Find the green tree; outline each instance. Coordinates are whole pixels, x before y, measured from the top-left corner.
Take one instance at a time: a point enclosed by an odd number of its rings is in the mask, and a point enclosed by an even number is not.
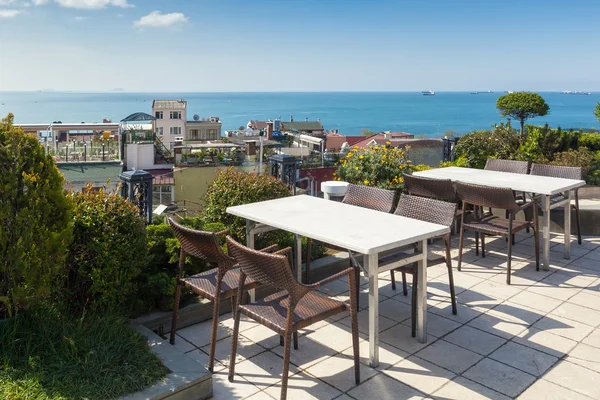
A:
[[[366,137],[370,137],[376,135],[376,133],[375,132],[370,130],[366,128],[362,128],[361,131],[360,135]]]
[[[519,120],[521,129],[520,132],[522,136],[524,133],[524,121],[530,118],[547,115],[549,111],[549,106],[539,94],[526,92],[517,92],[504,95],[497,99],[496,107],[500,112],[503,117],[511,117]]]
[[[9,115],[0,121],[0,312],[11,314],[21,309],[42,301],[52,294],[64,272],[64,263],[72,232],[71,207],[63,188],[63,177],[57,169],[51,156],[47,155],[36,137],[24,133],[22,129],[13,125],[14,115]]]
[[[597,103],[597,105],[595,109],[594,113],[598,120],[599,122],[600,120],[600,103]]]

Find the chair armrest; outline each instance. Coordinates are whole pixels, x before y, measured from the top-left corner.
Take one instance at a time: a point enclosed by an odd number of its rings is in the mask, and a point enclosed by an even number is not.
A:
[[[354,268],[347,268],[347,269],[328,277],[317,282],[306,286],[312,289],[316,289],[328,283],[354,273]]]
[[[229,229],[224,229],[224,230],[216,232],[213,233],[217,236],[229,235],[227,234],[229,234]]]
[[[520,209],[518,210],[524,210],[534,205],[534,204],[539,205],[540,202],[539,201],[541,197],[541,195],[536,195],[538,196],[533,196],[531,197],[531,201],[527,202],[518,208]]]
[[[277,244],[272,244],[274,245],[271,245],[259,250],[259,251],[264,252],[271,253],[276,251],[279,247]]]

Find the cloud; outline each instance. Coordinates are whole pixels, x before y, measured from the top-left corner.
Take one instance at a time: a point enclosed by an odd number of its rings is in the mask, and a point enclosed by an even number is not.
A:
[[[138,28],[166,28],[184,24],[188,21],[188,17],[187,17],[182,13],[171,13],[163,14],[159,11],[154,11],[149,14],[140,18],[139,20],[134,21],[134,26]]]
[[[108,6],[112,6],[124,8],[134,7],[125,0],[54,0],[57,4],[63,7],[67,8],[86,9],[90,9],[90,10],[106,8]],[[48,1],[46,0],[41,0],[42,3],[42,4]],[[34,0],[39,2],[40,0]]]
[[[0,18],[12,18],[22,13],[23,12],[19,10],[9,9],[0,9]]]
[[[73,18],[73,20],[78,21],[83,21],[89,19],[89,17],[81,16],[77,16]]]
[[[32,0],[32,4],[36,6],[38,6],[47,4],[49,0]]]

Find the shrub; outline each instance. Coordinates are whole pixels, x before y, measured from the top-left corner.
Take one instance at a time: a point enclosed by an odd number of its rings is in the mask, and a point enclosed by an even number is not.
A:
[[[455,148],[455,154],[457,158],[464,160],[468,167],[483,169],[488,158],[492,158],[513,159],[517,158],[520,142],[520,138],[518,133],[508,125],[500,124],[492,130],[482,130],[463,135],[458,142]]]
[[[143,312],[157,309],[167,310],[172,309],[176,284],[176,276],[179,262],[180,244],[174,235],[171,228],[168,224],[156,222],[146,227],[149,258],[147,263],[141,272],[139,279],[138,312]],[[187,217],[178,222],[193,229],[215,232],[223,230],[225,226],[220,223],[206,223],[199,217],[191,218]],[[207,269],[205,262],[188,256],[185,261],[183,275],[187,276],[202,272]],[[184,293],[183,299],[190,297],[190,293]]]
[[[103,191],[94,192],[88,190],[82,193],[71,193],[74,210],[74,240],[70,246],[67,261],[67,277],[65,294],[72,309],[78,311],[87,306],[93,309],[114,309],[128,313],[127,305],[137,297],[137,280],[147,261],[147,248],[145,228],[145,221],[134,204],[116,193],[107,193]]]
[[[351,183],[388,189],[401,189],[403,186],[403,174],[410,172],[409,162],[403,150],[396,147],[392,147],[388,141],[385,145],[377,145],[364,148],[353,147],[339,163],[336,172],[337,179]]]
[[[63,267],[72,230],[70,205],[63,191],[63,178],[57,169],[51,156],[47,156],[36,137],[27,135],[19,128],[13,126],[13,114],[9,115],[0,122],[0,258],[0,315],[4,313],[12,314],[19,309],[41,302],[54,292],[63,273]]]
[[[596,151],[600,151],[600,133],[582,133],[580,137],[579,138],[579,146],[588,148],[589,150]]]
[[[287,185],[283,182],[267,175],[260,175],[253,173],[239,171],[229,168],[218,172],[216,177],[209,187],[205,196],[205,204],[202,214],[204,221],[211,223],[221,222],[230,230],[230,234],[236,239],[244,243],[246,239],[245,234],[246,223],[245,219],[234,216],[225,212],[228,207],[290,196],[291,192]]]

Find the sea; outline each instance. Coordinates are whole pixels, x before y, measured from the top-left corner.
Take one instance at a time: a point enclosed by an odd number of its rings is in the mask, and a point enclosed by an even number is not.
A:
[[[152,99],[185,99],[188,103],[188,120],[196,114],[200,117],[219,116],[223,125],[223,131],[236,129],[247,124],[250,119],[263,120],[279,118],[284,121],[320,120],[326,130],[336,130],[345,135],[359,135],[364,128],[373,132],[389,131],[403,131],[422,137],[442,137],[450,130],[457,134],[467,133],[475,129],[487,129],[504,120],[495,107],[496,100],[506,92],[481,92],[475,95],[468,92],[437,92],[432,96],[425,96],[418,92],[309,92],[287,93],[274,92],[264,93],[144,93],[114,92],[96,93],[42,91],[38,92],[0,92],[0,117],[13,112],[16,123],[87,122],[100,122],[105,118],[116,122],[135,112],[151,113]],[[556,92],[540,92],[551,108],[548,115],[527,121],[541,126],[546,123],[553,127],[572,128],[598,128],[600,124],[592,112],[600,100],[600,92],[589,95],[575,95]]]

